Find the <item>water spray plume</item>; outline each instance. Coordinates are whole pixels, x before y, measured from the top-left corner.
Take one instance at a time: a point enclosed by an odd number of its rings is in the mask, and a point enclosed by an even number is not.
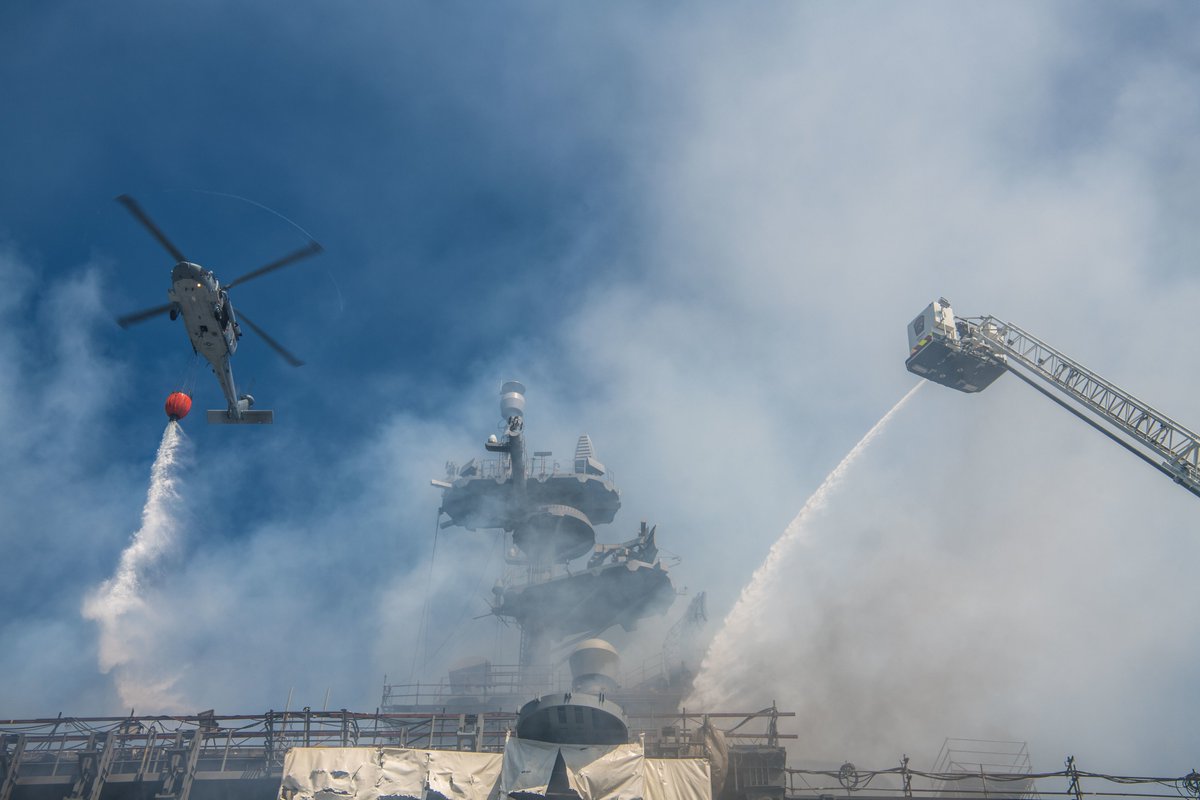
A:
[[[116,669],[115,680],[124,705],[136,705],[140,707],[169,700],[170,679],[137,675],[136,663],[141,652],[140,641],[147,617],[152,611],[147,602],[145,591],[148,577],[174,550],[179,535],[177,516],[180,497],[177,487],[177,474],[186,440],[178,422],[172,420],[167,423],[151,472],[151,480],[142,514],[141,526],[122,553],[114,574],[94,590],[85,600],[82,611],[84,617],[96,621],[100,626],[99,669],[106,674]]]
[[[694,685],[693,696],[686,701],[688,706],[710,708],[737,702],[736,692],[746,688],[737,665],[754,656],[747,639],[754,636],[774,605],[772,593],[778,586],[786,591],[792,587],[786,581],[777,585],[776,575],[793,550],[804,542],[811,517],[826,506],[831,495],[841,483],[851,468],[898,412],[926,381],[915,385],[872,427],[820,484],[772,547],[764,561],[755,572],[714,638],[702,663]]]

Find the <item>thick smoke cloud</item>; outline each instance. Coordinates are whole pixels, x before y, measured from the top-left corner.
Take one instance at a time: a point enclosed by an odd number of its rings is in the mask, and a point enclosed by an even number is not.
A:
[[[0,312],[9,323],[0,327],[0,357],[6,365],[0,383],[0,480],[6,489],[0,494],[0,518],[4,519],[2,541],[6,574],[0,596],[12,611],[0,623],[0,635],[5,643],[0,668],[8,677],[5,701],[16,714],[46,713],[46,702],[58,709],[59,702],[101,703],[107,682],[97,674],[94,639],[77,614],[84,590],[101,577],[125,519],[133,519],[145,489],[123,463],[108,459],[120,442],[104,424],[118,406],[125,367],[95,345],[104,312],[100,289],[108,269],[98,263],[77,267],[61,279],[47,280],[18,248],[7,243],[0,247]]]
[[[931,299],[945,293],[966,313],[996,313],[1028,327],[1158,405],[1185,413],[1194,390],[1181,323],[1198,292],[1194,281],[1165,266],[1164,240],[1177,244],[1178,187],[1163,173],[1163,159],[1192,170],[1194,119],[1175,110],[1192,67],[1131,49],[1113,54],[1130,71],[1096,70],[1106,50],[1068,8],[1009,8],[1002,14],[886,13],[849,6],[824,14],[802,9],[719,30],[700,23],[662,45],[659,64],[696,53],[674,142],[645,180],[656,225],[650,272],[637,284],[594,290],[572,341],[598,396],[588,415],[598,444],[636,457],[607,457],[664,526],[662,541],[683,541],[688,581],[714,589],[714,607],[727,609],[772,542],[841,455],[905,389],[903,326]],[[799,712],[797,758],[890,765],[904,752],[931,760],[944,736],[1029,739],[1037,763],[1053,768],[1068,751],[1112,769],[1179,771],[1191,752],[1183,716],[1196,697],[1177,654],[1197,647],[1180,555],[1193,556],[1192,498],[1014,381],[972,398],[932,387],[911,405],[812,524],[807,546],[793,556],[762,617],[746,624],[742,669],[725,700],[750,709],[777,702]],[[1133,745],[1115,732],[1132,728],[1157,732]],[[1172,340],[1134,334],[1140,318]]]
[[[347,17],[313,48],[384,117],[338,154],[275,134],[254,138],[267,163],[316,161],[296,182],[307,196],[324,198],[366,266],[344,286],[351,332],[401,336],[304,388],[325,415],[275,437],[213,439],[207,432],[187,476],[188,543],[159,597],[164,620],[143,660],[200,706],[250,712],[292,705],[373,707],[381,677],[436,679],[453,659],[511,645],[514,632],[482,618],[496,558],[490,536],[443,530],[431,573],[429,560],[442,464],[476,455],[496,424],[495,387],[510,376],[528,383],[530,445],[563,454],[587,431],[622,489],[624,507],[607,540],[629,539],[641,518],[659,524],[659,545],[681,556],[676,583],[709,593],[711,616],[721,620],[810,493],[914,380],[903,371],[904,325],[938,294],[954,299],[956,311],[1009,317],[1192,425],[1189,400],[1197,394],[1188,324],[1199,297],[1190,220],[1198,169],[1194,44],[1173,33],[1195,24],[1179,6],[926,6],[901,8],[767,6],[734,18],[719,6],[677,12],[628,9],[585,19],[562,10],[545,18],[541,49],[506,72],[503,53],[434,60],[432,45],[398,55],[397,71],[342,51],[361,38],[378,59],[377,21]],[[931,758],[946,735],[1028,739],[1038,767],[1074,752],[1085,766],[1138,773],[1187,771],[1196,691],[1189,674],[1200,644],[1187,587],[1196,554],[1192,498],[1020,385],[1005,378],[976,398],[929,386],[913,398],[808,523],[803,545],[790,553],[762,617],[744,624],[746,677],[724,699],[749,710],[774,701],[797,712],[795,758],[890,766],[902,752]],[[14,677],[5,716],[123,711],[107,677],[96,673],[96,629],[77,614],[85,592],[109,575],[138,518],[154,441],[113,423],[130,399],[120,382],[147,365],[118,361],[97,324],[107,313],[97,267],[44,278],[8,257],[1,304],[16,322],[0,331],[0,404],[7,549],[25,566],[4,597],[51,597],[4,620],[5,670]],[[437,120],[491,156],[490,169],[445,175],[419,159],[386,164],[429,192],[360,204],[404,119]],[[438,323],[417,326],[423,338],[478,343],[447,358],[405,362],[398,352],[426,347],[404,328],[395,271],[475,239],[490,241],[487,275],[461,269],[430,279]],[[485,226],[475,212],[523,181],[522,174],[605,189],[562,199],[550,234],[525,242],[505,238],[530,207],[511,203]],[[397,239],[421,236],[420,225],[372,238],[404,211],[427,208],[440,237],[397,256]],[[424,117],[409,105],[422,57],[448,71]],[[480,61],[504,84],[519,113],[481,100]],[[632,653],[652,653],[671,617],[620,642]],[[330,326],[323,347],[357,353],[366,345]],[[68,398],[86,380],[93,400],[81,410]],[[156,137],[155,163],[169,163],[168,136]],[[474,117],[453,106],[456,96],[487,109]]]
[[[813,517],[822,513],[850,470],[866,455],[867,451],[899,411],[922,386],[918,383],[870,429],[816,489],[771,549],[763,563],[750,578],[733,608],[714,638],[695,681],[693,696],[686,702],[694,707],[707,708],[725,707],[746,694],[746,687],[754,684],[764,662],[771,660],[771,645],[766,643],[765,651],[748,658],[748,643],[756,640],[762,643],[758,629],[762,621],[772,617],[781,596],[786,597],[792,595],[786,564],[796,549],[803,547]]]

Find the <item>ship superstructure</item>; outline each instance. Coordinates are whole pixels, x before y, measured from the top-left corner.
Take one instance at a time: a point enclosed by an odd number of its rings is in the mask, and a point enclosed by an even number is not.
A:
[[[586,433],[579,437],[569,469],[561,469],[555,461],[547,470],[548,451],[527,452],[525,433],[525,386],[515,380],[502,384],[500,408],[505,427],[501,436],[490,436],[484,447],[497,458],[482,463],[473,458],[461,466],[448,463],[446,479],[432,481],[443,490],[441,509],[442,527],[503,530],[510,539],[508,563],[518,569],[494,587],[493,614],[514,621],[521,631],[518,688],[536,691],[544,686],[553,647],[566,638],[586,639],[616,625],[630,630],[643,617],[665,612],[676,596],[666,569],[659,558],[655,528],[642,524],[635,538],[616,544],[597,544],[596,526],[612,523],[620,506],[620,494]],[[567,564],[591,553],[584,568],[567,571]]]
[[[694,596],[662,642],[661,656],[622,673],[618,650],[599,636],[616,627],[634,631],[640,619],[665,612],[677,596],[659,552],[657,527],[642,521],[631,539],[598,543],[597,528],[613,522],[620,507],[620,493],[588,434],[579,435],[572,459],[564,469],[548,451],[528,451],[525,427],[525,385],[509,380],[500,389],[502,430],[484,443],[492,458],[448,463],[445,478],[432,480],[442,491],[441,528],[501,529],[507,537],[509,572],[493,589],[492,614],[517,624],[521,638],[519,664],[506,666],[484,658],[458,663],[446,680],[435,684],[385,684],[380,710],[390,714],[458,711],[466,730],[484,730],[497,715],[519,707],[511,730],[517,739],[568,748],[624,747],[633,742],[648,758],[704,758],[714,794],[720,793],[733,771],[733,796],[763,798],[783,795],[785,754],[777,721],[793,715],[771,708],[752,713],[688,714],[680,710],[696,664],[684,654],[707,618],[703,592]],[[554,766],[554,785],[563,788],[574,767],[567,760]]]

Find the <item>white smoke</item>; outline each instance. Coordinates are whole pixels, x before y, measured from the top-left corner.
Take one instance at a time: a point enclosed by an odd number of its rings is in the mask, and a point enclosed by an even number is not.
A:
[[[81,610],[85,618],[96,621],[100,627],[98,658],[100,670],[105,673],[115,672],[114,679],[123,702],[127,706],[161,708],[182,703],[172,689],[176,678],[151,674],[138,659],[146,646],[154,608],[150,600],[153,575],[177,548],[180,532],[179,517],[180,495],[177,489],[177,471],[185,451],[186,440],[179,422],[168,421],[151,472],[151,479],[140,527],[121,555],[116,571],[87,597]]]
[[[327,429],[317,406],[290,434],[220,444],[224,467],[255,478],[254,492],[224,494],[204,522],[205,545],[172,578],[170,597],[146,600],[166,628],[165,598],[177,623],[154,644],[163,662],[196,664],[177,684],[204,704],[244,711],[282,703],[290,686],[318,707],[326,689],[372,705],[383,672],[409,669],[437,492],[427,484],[446,458],[471,457],[495,421],[494,384],[477,392],[464,375],[519,376],[538,391],[530,432],[553,448],[588,430],[616,475],[624,504],[610,541],[644,517],[660,523],[660,543],[682,555],[676,582],[705,590],[723,617],[797,505],[902,387],[903,324],[937,294],[1020,323],[1186,420],[1198,392],[1188,325],[1200,296],[1194,214],[1200,154],[1191,45],[1192,11],[1062,4],[881,6],[783,4],[735,15],[722,6],[608,15],[537,15],[555,27],[526,52],[495,46],[486,25],[441,41],[421,25],[379,25],[378,14],[338,16],[342,37],[312,37],[310,19],[288,35],[332,48],[309,59],[378,94],[376,130],[407,129],[413,97],[431,101],[430,135],[459,118],[486,162],[434,161],[411,182],[371,181],[383,158],[402,170],[409,148],[365,148],[353,165],[335,157],[288,209],[327,197],[358,197],[354,213],[329,216],[327,234],[360,247],[365,269],[346,290],[357,319],[325,331],[326,361],[301,394],[324,397],[325,416],[361,414],[379,425]],[[755,625],[776,635],[776,648],[761,648],[744,691],[801,714],[793,727],[832,756],[892,758],[951,736],[1017,735],[1052,766],[1070,751],[1114,771],[1190,768],[1200,631],[1194,610],[1194,500],[1026,390],[1003,381],[974,399],[931,387],[894,422],[823,510],[810,510],[787,602]],[[14,564],[1,631],[9,709],[113,710],[93,664],[71,579],[122,548],[145,471],[111,455],[128,429],[126,382],[110,353],[152,364],[108,324],[124,269],[40,291],[33,269],[4,282],[0,393],[5,558]],[[428,205],[435,223],[462,216],[460,269],[506,251],[520,267],[476,288],[449,278],[474,271],[421,270],[408,301],[435,306],[438,337],[469,344],[383,359],[369,346],[393,334],[392,294],[368,291],[394,277],[399,248],[390,215]],[[90,26],[28,28],[38,46],[5,53],[45,78],[151,24],[176,33],[174,16],[134,26],[107,11]],[[430,595],[483,651],[487,589],[463,602],[463,565],[443,553],[480,541],[454,532],[441,540]],[[44,141],[43,160],[71,184],[39,184],[43,198],[91,184],[78,169],[110,170],[109,135]],[[110,86],[138,87],[136,70],[119,80],[28,94],[87,112]],[[480,226],[479,199],[500,198],[538,231]],[[186,175],[190,149],[149,129],[141,143]],[[412,252],[442,252],[446,226],[416,222]],[[126,260],[141,233],[110,220],[129,240],[91,239]],[[501,286],[535,321],[510,333]],[[575,186],[579,209],[563,216],[524,201],[543,197],[564,208]],[[208,472],[195,478],[212,495],[231,485],[227,473]],[[271,144],[281,153],[312,155],[305,136]],[[43,201],[27,220],[55,232],[57,222]],[[397,85],[394,75],[427,72],[449,80]],[[194,87],[220,108],[221,82]],[[78,246],[89,241],[88,215],[76,215]],[[329,630],[300,656],[278,642],[306,642]],[[410,46],[395,47],[394,30],[418,31]],[[88,120],[108,131],[128,127],[117,117]],[[581,242],[559,261],[553,240]],[[486,284],[486,307],[461,305]],[[288,577],[317,575],[301,593]],[[380,52],[403,60],[381,71]]]
[[[806,542],[807,524],[812,515],[825,507],[831,494],[836,490],[852,467],[871,444],[883,431],[894,416],[923,385],[923,381],[913,386],[859,441],[821,483],[772,547],[762,565],[756,570],[710,645],[694,684],[694,693],[686,704],[693,707],[716,708],[738,701],[748,686],[755,685],[751,675],[745,674],[745,665],[757,670],[754,658],[747,656],[753,651],[750,641],[760,629],[757,623],[768,618],[780,592],[788,592],[792,585],[779,582],[783,576],[781,568],[793,551]]]

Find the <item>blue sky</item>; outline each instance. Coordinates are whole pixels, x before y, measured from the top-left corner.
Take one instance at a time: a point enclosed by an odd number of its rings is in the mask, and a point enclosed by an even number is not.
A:
[[[0,353],[8,366],[0,382],[0,546],[5,553],[1,717],[123,712],[124,700],[96,665],[96,628],[79,614],[84,596],[110,573],[138,521],[162,424],[161,401],[189,370],[186,335],[163,319],[121,332],[111,318],[164,300],[170,260],[111,198],[132,193],[187,255],[228,280],[304,242],[294,225],[230,194],[273,208],[322,242],[325,255],[235,291],[235,302],[308,364],[293,371],[247,333],[234,372],[277,417],[272,429],[210,428],[190,417],[180,548],[148,586],[157,601],[141,666],[170,680],[178,708],[253,712],[292,703],[372,708],[384,673],[404,677],[411,663],[442,463],[474,456],[495,425],[499,381],[526,381],[532,444],[565,455],[585,430],[616,475],[625,506],[608,540],[628,539],[641,518],[657,522],[680,588],[709,590],[715,626],[820,479],[908,388],[903,325],[934,297],[947,295],[961,313],[994,313],[1028,328],[1186,423],[1199,424],[1191,324],[1199,294],[1194,213],[1200,167],[1196,11],[1187,3],[915,4],[636,5],[364,3],[8,4],[0,13],[0,144],[6,179],[0,187]],[[847,479],[812,533],[813,551],[776,598],[781,616],[810,621],[798,630],[764,619],[754,688],[731,702],[779,701],[822,723],[808,753],[864,763],[939,747],[945,735],[1028,739],[1051,767],[1068,751],[1129,772],[1186,771],[1200,629],[1184,586],[1197,551],[1194,500],[1018,385],[1002,382],[977,398],[923,389]],[[494,556],[491,539],[443,536],[433,584],[447,641],[422,668],[434,676],[475,642],[505,636],[483,613]],[[215,380],[198,371],[197,408],[220,405]],[[661,632],[652,625],[622,646],[648,654]]]

